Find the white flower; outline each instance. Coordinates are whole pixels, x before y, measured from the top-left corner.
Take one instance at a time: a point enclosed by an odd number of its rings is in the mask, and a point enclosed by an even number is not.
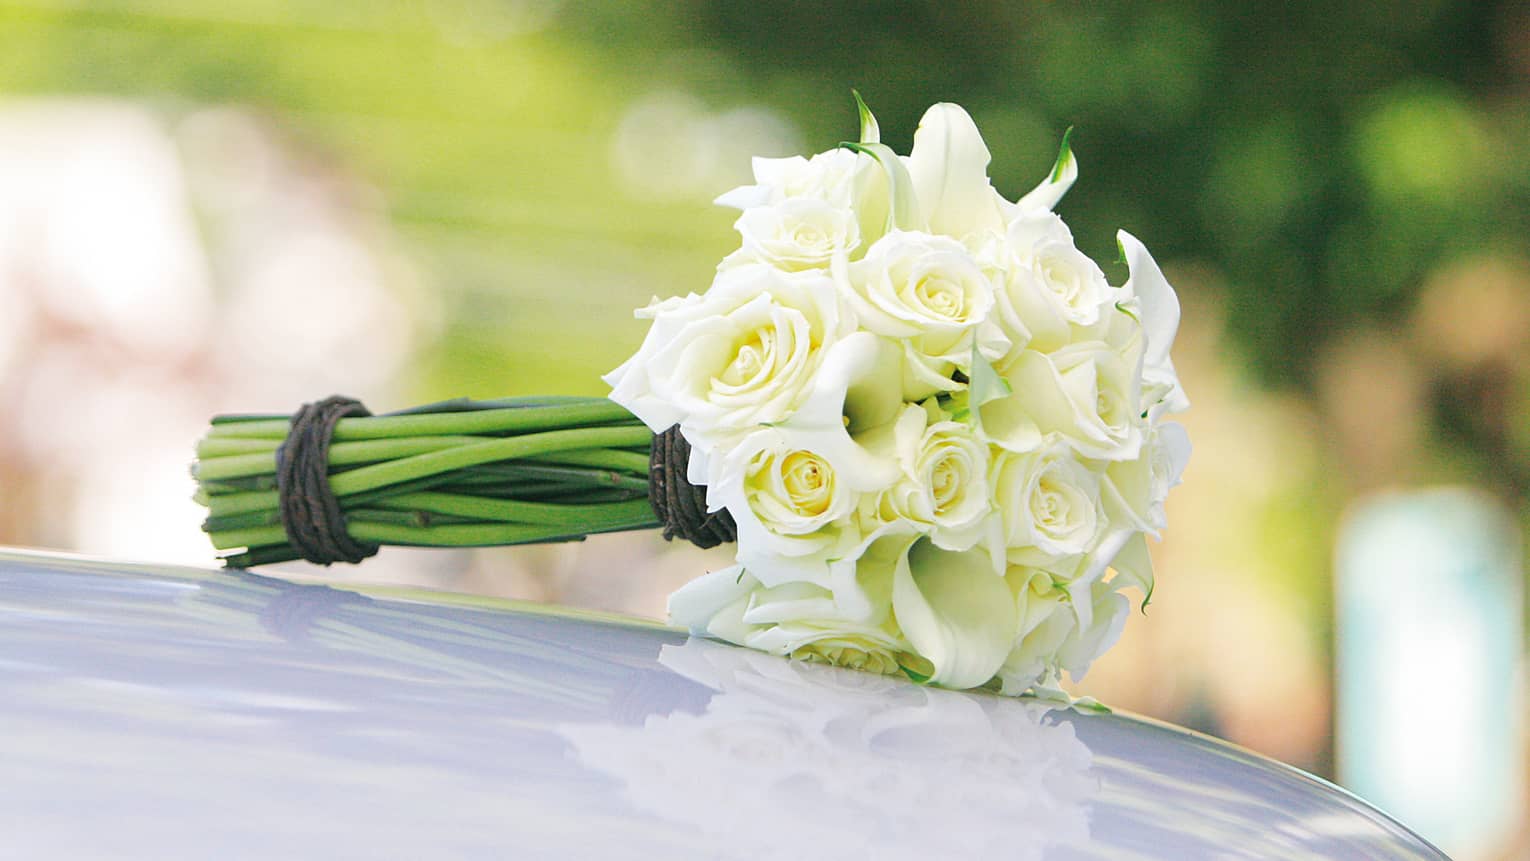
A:
[[[723,271],[706,294],[657,303],[638,313],[654,320],[640,351],[604,379],[613,386],[612,399],[633,412],[657,433],[679,422],[692,445],[708,446],[718,439],[762,423],[777,422],[789,417],[811,392],[826,349],[847,332],[850,321],[841,313],[834,282],[818,272],[786,274],[767,267],[751,266]]]
[[[1002,200],[991,185],[986,172],[991,156],[970,116],[959,105],[940,103],[929,108],[922,118],[914,137],[913,147],[906,163],[920,211],[930,232],[964,240],[979,236],[988,231],[1003,231]]]
[[[846,538],[853,542],[859,536],[843,534],[858,497],[858,471],[845,468],[830,455],[802,447],[790,432],[779,428],[760,428],[705,459],[708,508],[715,510],[726,507],[738,526],[738,561],[772,585],[791,577],[821,581],[827,577],[827,564],[822,558],[802,559],[830,550]]]
[[[994,573],[982,548],[959,552],[943,551],[926,539],[919,539],[895,559],[893,586],[893,612],[903,634],[928,666],[929,682],[955,688],[977,687],[994,678],[1011,650],[1019,622],[1015,600],[1006,577]]]
[[[1165,423],[1149,431],[1141,454],[1135,459],[1110,463],[1105,472],[1104,490],[1111,521],[1156,535],[1166,524],[1164,505],[1170,489],[1179,483],[1190,454],[1190,443],[1183,427],[1174,423]]]
[[[867,501],[876,507],[876,519],[882,523],[905,520],[918,525],[942,550],[968,550],[981,539],[991,511],[988,478],[988,447],[976,438],[969,424],[947,420],[930,401],[926,406],[908,405],[892,430],[892,444],[903,472],[897,484]]]
[[[1102,506],[1099,475],[1087,468],[1064,447],[1058,446],[1029,453],[1000,452],[993,462],[991,483],[1007,559],[1012,563],[1058,570],[1068,558],[1081,556],[1096,547],[1108,524]]]
[[[1093,661],[1114,645],[1122,633],[1130,605],[1127,599],[1117,591],[1112,583],[1105,581],[1096,581],[1089,592],[1092,603],[1089,622],[1075,627],[1057,650],[1057,664],[1076,681],[1083,678]]]
[[[855,202],[857,178],[862,171],[873,169],[871,159],[844,149],[835,149],[814,155],[810,160],[799,156],[784,158],[754,158],[752,164],[756,184],[737,188],[718,197],[715,203],[743,210],[776,204],[795,199],[809,199],[821,201],[839,209],[850,208]]]
[[[1078,174],[1077,161],[1069,146],[1068,137],[1065,133],[1054,167],[1039,184],[1014,204],[1000,204],[1007,221],[1020,216],[1051,211],[1076,181]]]
[[[1146,343],[1142,375],[1145,405],[1151,420],[1156,421],[1162,414],[1180,412],[1189,408],[1189,403],[1181,386],[1170,357],[1170,351],[1177,332],[1180,314],[1180,307],[1176,294],[1143,244],[1125,231],[1119,231],[1117,237],[1131,275],[1122,290],[1140,314]]]
[[[1002,693],[1019,696],[1056,672],[1056,651],[1077,627],[1077,618],[1067,600],[1067,593],[1056,586],[1049,575],[1036,569],[1018,566],[1011,569],[1007,576],[1014,594],[1019,621],[1018,632],[1011,650],[999,672],[1002,683]]]
[[[762,263],[787,271],[827,267],[836,255],[847,254],[860,244],[860,235],[855,213],[847,208],[836,207],[815,198],[791,198],[777,205],[746,209],[734,225],[742,236],[742,248],[723,261],[724,268],[755,262]]]
[[[1144,536],[1164,528],[1164,499],[1183,471],[1189,448],[1184,431],[1161,419],[1187,405],[1169,354],[1179,321],[1178,299],[1145,248],[1125,232],[1117,235],[1131,277],[1113,288],[1052,209],[1078,175],[1066,137],[1051,174],[1015,204],[1003,200],[987,177],[990,154],[970,116],[956,105],[937,104],[925,114],[907,158],[882,145],[876,122],[862,106],[861,142],[809,158],[755,159],[755,182],[717,199],[740,210],[741,248],[724,260],[708,293],[651,305],[641,314],[654,320],[639,354],[608,376],[616,399],[657,431],[678,423],[692,447],[688,478],[707,487],[708,508],[728,510],[738,525],[737,566],[697,579],[671,596],[671,618],[695,631],[781,655],[908,676],[959,689],[1000,681],[1004,692],[1058,695],[1061,673],[1080,674],[1121,633],[1128,587],[1150,595],[1154,575]]]
[[[961,364],[966,363],[994,304],[994,282],[962,244],[948,237],[894,230],[875,242],[862,260],[835,267],[836,280],[864,330],[899,340],[906,348],[904,400],[918,401],[932,393],[960,388],[949,376]],[[979,342],[991,356],[1002,355],[1008,345],[991,343],[998,330],[982,333]]]
[[[1116,349],[1102,340],[1072,343],[1050,354],[1025,349],[999,371],[1007,379],[1012,394],[979,406],[982,434],[992,443],[1013,452],[1034,451],[1051,438],[1061,438],[1083,457],[1118,461],[1136,457],[1141,447],[1140,384],[1136,368]]]
[[[769,587],[739,565],[694,579],[669,597],[670,621],[693,631],[775,654],[889,673],[898,670],[898,656],[910,650],[890,619],[890,569],[870,565],[866,577],[879,600],[865,603],[866,612],[847,611],[827,588],[815,584],[795,582]]]
[[[1056,214],[1048,212],[1020,216],[1011,223],[1003,248],[1006,253],[1004,286],[998,291],[999,321],[1012,341],[1028,344],[1031,349],[1046,352],[1062,347],[1072,339],[1072,326],[1089,327],[1099,322],[1103,310],[1111,306],[1119,291],[1110,287],[1098,265],[1075,247],[1070,231]]]

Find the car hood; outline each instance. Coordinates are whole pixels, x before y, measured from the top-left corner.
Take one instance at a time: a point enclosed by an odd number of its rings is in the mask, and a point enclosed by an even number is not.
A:
[[[1080,713],[1027,700],[926,688],[898,679],[808,665],[694,638],[655,623],[503,601],[295,583],[249,573],[143,566],[16,551],[0,553],[0,835],[10,857],[129,858],[932,858],[1443,858],[1441,854],[1366,803],[1309,775],[1205,736],[1135,716]]]

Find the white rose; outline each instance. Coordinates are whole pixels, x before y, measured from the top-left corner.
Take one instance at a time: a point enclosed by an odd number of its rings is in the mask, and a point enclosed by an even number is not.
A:
[[[836,603],[833,593],[820,585],[792,582],[768,588],[741,565],[709,573],[688,583],[669,597],[670,622],[700,633],[771,653],[885,673],[898,672],[899,656],[911,649],[891,620],[890,581],[873,611],[858,615],[846,612]]]
[[[746,209],[734,225],[742,237],[742,248],[723,261],[723,269],[755,261],[788,271],[828,267],[835,255],[847,254],[860,244],[860,235],[855,213],[851,209],[835,207],[817,199],[795,198],[773,206]]]
[[[994,459],[990,480],[1002,530],[1002,544],[1011,563],[1058,570],[1069,558],[1082,556],[1095,547],[1109,523],[1102,508],[1100,476],[1086,467],[1063,446],[1022,454],[1004,451]]]
[[[726,506],[738,526],[738,560],[771,586],[788,578],[822,579],[827,576],[827,564],[821,559],[801,559],[828,551],[844,538],[844,529],[859,497],[854,487],[854,470],[845,470],[832,456],[801,447],[789,432],[775,428],[761,428],[706,457],[706,482],[708,506],[712,511]]]
[[[871,246],[862,260],[836,266],[836,280],[864,330],[900,340],[905,346],[905,400],[918,401],[933,393],[960,388],[950,375],[959,365],[969,362],[975,340],[990,358],[1004,354],[1008,343],[993,344],[997,331],[981,330],[994,304],[994,282],[962,244],[951,238],[909,231],[891,231]]]
[[[641,349],[630,359],[604,379],[614,387],[610,398],[630,410],[658,433],[679,422],[692,445],[710,446],[718,440],[759,424],[782,421],[794,413],[811,391],[825,351],[854,324],[841,312],[834,282],[818,272],[786,273],[762,266],[748,266],[721,272],[707,294],[657,303],[638,313],[654,320]]]
[[[982,435],[991,443],[1014,452],[1034,451],[1054,436],[1062,438],[1083,457],[1108,460],[1124,460],[1136,457],[1141,447],[1143,421],[1139,415],[1140,385],[1137,370],[1119,350],[1102,341],[1076,342],[1049,354],[1026,348],[999,370],[1009,383],[1012,393],[979,406]]]
[[[811,159],[796,156],[785,158],[754,158],[752,164],[756,184],[737,188],[717,198],[717,204],[745,210],[756,207],[773,205],[794,199],[810,199],[822,201],[842,210],[855,204],[857,177],[862,171],[876,168],[871,159],[845,149],[835,149],[814,155]]]
[[[1089,327],[1099,322],[1103,310],[1113,304],[1119,291],[1111,287],[1097,264],[1076,248],[1070,232],[1058,216],[1049,212],[1019,217],[1011,223],[1004,248],[1007,253],[1005,278],[998,294],[999,320],[1013,341],[1027,341],[1031,348],[1044,352],[1062,347],[1072,339],[1072,326]]]
[[[904,520],[917,524],[942,549],[960,551],[969,549],[981,539],[991,511],[988,478],[988,447],[976,438],[969,425],[947,420],[931,402],[929,406],[908,405],[893,429],[893,445],[903,473],[897,483],[871,500],[876,506],[876,519],[881,522]]]

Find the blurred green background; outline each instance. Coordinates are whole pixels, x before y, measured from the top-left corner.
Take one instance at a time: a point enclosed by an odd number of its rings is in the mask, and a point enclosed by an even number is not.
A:
[[[1082,175],[1059,209],[1082,246],[1119,283],[1113,231],[1129,229],[1164,263],[1186,306],[1176,358],[1195,407],[1186,419],[1198,452],[1170,507],[1170,539],[1156,549],[1161,591],[1083,688],[1121,705],[1209,730],[1321,773],[1333,773],[1333,548],[1347,508],[1378,490],[1464,484],[1496,500],[1523,528],[1530,510],[1530,6],[1506,2],[1207,3],[822,3],[403,0],[358,4],[279,0],[0,1],[0,303],[0,396],[19,407],[0,419],[0,541],[164,559],[204,558],[183,467],[202,420],[214,410],[285,410],[335,389],[369,397],[377,408],[449,396],[605,392],[600,381],[643,337],[630,311],[650,298],[702,290],[736,238],[712,197],[747,180],[749,156],[819,152],[856,133],[851,87],[865,95],[892,147],[905,153],[921,112],[935,100],[964,104],[990,144],[994,185],[1013,199],[1045,175],[1068,126]],[[652,583],[607,583],[600,565],[630,551],[598,547],[501,551],[441,563],[413,556],[376,576],[658,614],[664,592],[705,560],[649,541]],[[1527,844],[1521,830],[1474,857],[1507,857]]]

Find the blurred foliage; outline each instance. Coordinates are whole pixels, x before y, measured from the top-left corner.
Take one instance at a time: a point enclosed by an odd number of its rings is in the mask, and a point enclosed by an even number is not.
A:
[[[848,90],[861,88],[894,148],[907,148],[922,110],[937,99],[967,105],[990,141],[995,185],[1016,196],[1043,175],[1068,125],[1084,175],[1063,208],[1084,251],[1110,262],[1117,226],[1141,236],[1161,259],[1197,265],[1260,381],[1309,392],[1332,341],[1360,326],[1390,332],[1406,325],[1433,268],[1476,253],[1524,260],[1530,238],[1530,13],[1515,3],[1379,0],[1339,4],[880,2],[409,0],[357,4],[296,0],[0,0],[0,95],[108,94],[151,100],[171,116],[208,103],[249,105],[371,185],[414,256],[447,329],[417,363],[421,393],[599,392],[598,378],[641,337],[628,311],[650,297],[704,288],[713,262],[733,244],[728,215],[706,201],[745,176],[751,147],[820,151],[855,132]],[[1428,375],[1435,435],[1470,452],[1440,458],[1439,477],[1487,477],[1515,497],[1530,487],[1530,443],[1509,416],[1524,409],[1530,381],[1499,358],[1450,376]],[[760,141],[760,118],[781,117],[787,132]],[[586,349],[567,349],[569,321],[577,321]],[[633,104],[658,97],[631,134]]]
[[[540,325],[525,331],[473,291],[514,284],[520,303],[567,303],[579,286],[534,264],[587,254],[637,270],[627,281],[702,287],[711,253],[726,247],[725,214],[702,214],[702,200],[681,199],[612,206],[607,142],[626,102],[646,92],[676,88],[714,107],[762,102],[798,123],[809,150],[825,149],[854,130],[847,90],[861,87],[894,147],[906,147],[922,110],[934,100],[956,100],[971,109],[992,146],[997,187],[1016,195],[1044,172],[1062,130],[1072,124],[1085,178],[1064,208],[1086,252],[1111,260],[1116,225],[1141,235],[1162,258],[1210,260],[1223,276],[1233,327],[1268,382],[1304,385],[1326,338],[1360,320],[1396,321],[1434,260],[1482,248],[1525,248],[1530,218],[1527,124],[1526,16],[1509,3],[1378,0],[1347,4],[803,2],[548,2],[544,0],[426,0],[357,4],[269,0],[76,2],[0,3],[0,90],[10,93],[86,92],[264,105],[322,143],[383,188],[394,220],[435,254],[433,270],[450,284],[458,354],[440,358],[455,371],[471,370],[506,329],[537,348],[551,346]],[[611,296],[607,265],[589,274],[601,305],[631,296]]]

